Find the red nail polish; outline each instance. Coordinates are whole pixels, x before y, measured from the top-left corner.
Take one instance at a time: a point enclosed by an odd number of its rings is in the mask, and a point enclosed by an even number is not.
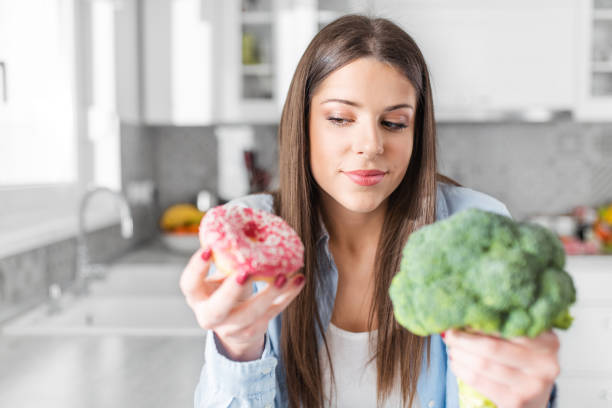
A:
[[[239,285],[244,285],[247,280],[248,280],[249,276],[248,272],[242,272],[244,273],[240,273],[236,278],[237,283],[241,284]]]
[[[211,260],[210,259],[212,255],[212,250],[210,249],[205,249],[201,254],[201,258],[205,261]]]
[[[285,275],[278,275],[275,280],[274,283],[275,287],[279,289],[281,289],[286,283],[287,279]]]
[[[442,339],[445,339],[445,332],[442,332],[440,335]]]
[[[294,281],[294,285],[296,286],[300,286],[304,280],[304,276],[298,276]]]

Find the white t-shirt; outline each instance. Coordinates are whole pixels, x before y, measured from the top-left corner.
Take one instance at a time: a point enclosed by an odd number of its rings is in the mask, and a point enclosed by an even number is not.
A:
[[[326,401],[325,406],[337,408],[349,407],[358,408],[362,407],[366,408],[377,407],[377,382],[376,359],[367,364],[373,354],[374,346],[369,347],[369,332],[351,332],[340,329],[330,322],[326,335],[335,375],[336,385],[335,394],[332,390],[331,374],[324,344],[320,349],[319,356],[323,373],[323,384]],[[393,390],[381,408],[396,408],[401,407],[401,388],[397,379]],[[415,396],[412,408],[419,408],[418,398]],[[374,331],[373,341],[376,341],[377,331]]]

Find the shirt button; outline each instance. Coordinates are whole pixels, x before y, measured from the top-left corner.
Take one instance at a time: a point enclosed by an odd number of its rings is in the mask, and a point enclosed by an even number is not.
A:
[[[433,400],[429,401],[428,406],[429,408],[433,408],[435,406],[435,402],[436,401]]]
[[[272,370],[271,368],[266,368],[261,371],[261,373],[265,375],[269,374]]]

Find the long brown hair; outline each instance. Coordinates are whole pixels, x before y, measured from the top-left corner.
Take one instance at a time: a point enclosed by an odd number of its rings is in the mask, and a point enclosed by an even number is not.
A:
[[[368,57],[390,64],[403,73],[416,89],[417,95],[413,150],[407,171],[399,187],[390,195],[380,240],[376,251],[374,298],[368,319],[369,331],[378,323],[378,341],[374,357],[377,369],[377,397],[380,404],[390,395],[399,369],[403,402],[410,406],[414,399],[423,356],[426,348],[428,365],[430,339],[417,336],[400,327],[394,317],[388,290],[392,279],[399,267],[402,248],[411,232],[435,221],[436,195],[436,179],[444,176],[437,175],[435,124],[431,88],[427,67],[419,48],[409,35],[389,20],[355,15],[347,15],[336,20],[321,30],[312,40],[298,64],[288,92],[279,127],[279,156],[280,188],[275,194],[275,211],[298,232],[305,245],[305,264],[302,272],[306,277],[305,287],[298,296],[282,313],[281,363],[286,373],[286,388],[281,383],[281,391],[286,393],[291,407],[322,407],[324,396],[318,354],[317,334],[321,335],[329,359],[329,351],[317,303],[317,295],[321,293],[323,282],[322,268],[317,265],[317,239],[320,234],[320,194],[309,164],[309,124],[310,103],[317,86],[333,71],[359,58]]]

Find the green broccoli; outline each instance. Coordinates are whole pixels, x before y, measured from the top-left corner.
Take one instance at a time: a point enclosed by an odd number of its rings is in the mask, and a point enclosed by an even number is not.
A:
[[[399,272],[393,279],[389,291],[397,321],[411,332],[421,336],[439,333],[452,328],[467,328],[507,338],[522,336],[534,337],[553,327],[567,329],[572,321],[568,307],[576,301],[576,294],[572,279],[563,269],[565,265],[565,252],[557,236],[545,228],[534,224],[519,223],[505,216],[473,208],[457,213],[446,219],[424,227],[412,233],[404,248]]]

